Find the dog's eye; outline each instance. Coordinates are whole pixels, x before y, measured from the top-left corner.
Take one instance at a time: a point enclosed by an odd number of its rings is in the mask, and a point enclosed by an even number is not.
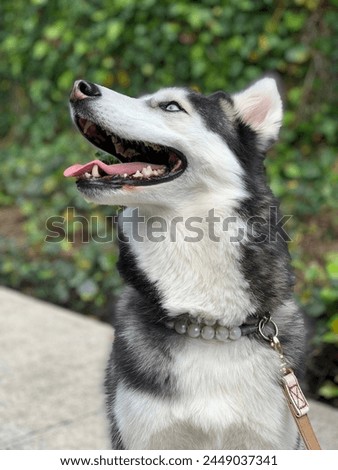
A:
[[[175,112],[184,111],[182,107],[176,102],[174,101],[172,101],[168,103],[161,103],[159,106],[165,111],[171,112]]]

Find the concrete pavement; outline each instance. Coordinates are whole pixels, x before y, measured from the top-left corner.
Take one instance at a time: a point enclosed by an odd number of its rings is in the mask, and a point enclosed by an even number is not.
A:
[[[97,321],[23,295],[0,286],[0,449],[109,449],[109,438],[104,412],[103,376],[114,333],[110,327]],[[338,449],[338,411],[320,403],[311,402],[310,418],[324,449]]]

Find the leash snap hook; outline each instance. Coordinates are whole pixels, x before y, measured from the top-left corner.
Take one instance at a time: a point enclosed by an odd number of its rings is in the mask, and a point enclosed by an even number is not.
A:
[[[263,339],[270,342],[273,348],[275,346],[273,345],[275,340],[280,344],[278,338],[278,332],[279,332],[277,324],[272,320],[271,321],[271,316],[270,314],[268,315],[263,317],[260,321],[258,325],[258,330]],[[273,328],[273,333],[268,335],[264,333],[264,328],[270,324],[271,324]]]
[[[283,356],[283,352],[281,344],[277,336],[273,336],[270,341],[271,347],[276,350],[279,354]]]
[[[258,328],[259,332],[263,339],[269,341],[270,345],[278,354],[281,362],[280,369],[282,375],[287,375],[288,371],[287,363],[283,351],[282,346],[278,338],[278,334],[279,332],[277,324],[272,320],[270,315],[263,317],[259,323]],[[264,328],[270,323],[274,331],[268,335],[264,332]]]

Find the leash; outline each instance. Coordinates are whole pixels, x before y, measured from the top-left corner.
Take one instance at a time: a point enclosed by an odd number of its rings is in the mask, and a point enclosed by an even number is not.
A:
[[[281,344],[278,338],[278,328],[275,322],[271,320],[270,314],[262,318],[258,325],[258,331],[262,338],[269,342],[271,347],[277,352],[281,361],[281,382],[286,399],[292,415],[305,444],[307,450],[322,450],[315,434],[308,416],[309,406],[307,401],[302,391],[298,381],[293,371],[288,365],[284,356]],[[272,325],[274,332],[268,335],[264,333],[264,329],[269,323]]]

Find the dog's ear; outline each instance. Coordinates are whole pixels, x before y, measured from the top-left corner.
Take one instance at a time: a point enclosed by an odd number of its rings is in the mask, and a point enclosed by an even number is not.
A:
[[[258,139],[261,150],[265,151],[277,139],[282,120],[282,101],[277,87],[276,82],[273,78],[263,78],[255,83],[250,87],[239,93],[232,95],[237,116],[246,124],[250,126],[258,135]]]

